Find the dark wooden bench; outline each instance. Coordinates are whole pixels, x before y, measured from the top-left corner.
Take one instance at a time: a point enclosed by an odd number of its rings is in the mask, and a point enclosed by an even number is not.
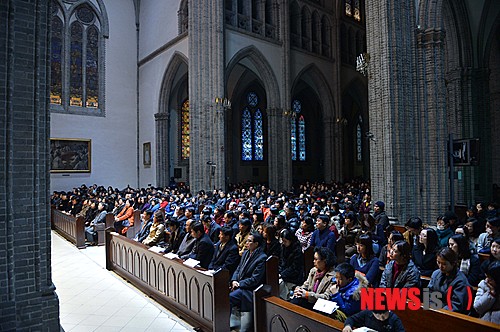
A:
[[[142,225],[141,224],[141,219],[140,214],[141,216],[141,211],[139,210],[134,210],[133,219],[134,217],[134,225],[127,230],[127,236],[129,239],[133,239],[137,233],[141,230]]]
[[[114,217],[113,213],[109,212],[106,215],[105,223],[97,224],[96,227],[97,234],[98,240],[98,245],[104,245],[105,243],[105,230],[111,227],[112,229],[114,226]]]
[[[168,259],[162,255],[151,251],[144,245],[120,235],[110,230],[106,230],[106,268],[113,271],[131,283],[136,287],[190,324],[202,331],[228,331],[229,327],[230,308],[229,303],[229,271],[221,270],[212,276],[203,273],[198,270],[187,266],[178,261]]]
[[[85,226],[85,222],[83,217],[77,217],[70,215],[68,215],[56,209],[51,209],[51,222],[54,230],[71,242],[75,244],[77,248],[81,249],[86,248],[85,243],[85,232],[84,230]]]
[[[311,331],[342,331],[343,327],[343,323],[316,312],[311,311],[283,300],[276,296],[271,296],[271,288],[267,285],[262,285],[254,291],[254,324],[256,332],[298,331],[302,332]]]

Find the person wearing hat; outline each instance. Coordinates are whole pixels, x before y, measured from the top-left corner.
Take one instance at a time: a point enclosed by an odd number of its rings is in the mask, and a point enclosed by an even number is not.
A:
[[[382,229],[385,231],[388,227],[390,225],[388,217],[385,211],[385,203],[382,201],[377,201],[374,205],[374,213],[373,217],[375,218],[377,224],[378,224],[382,225]]]
[[[236,235],[235,237],[236,243],[238,247],[240,257],[241,256],[242,256],[246,248],[246,242],[250,234],[251,226],[251,222],[248,218],[244,218],[239,221],[239,231]]]

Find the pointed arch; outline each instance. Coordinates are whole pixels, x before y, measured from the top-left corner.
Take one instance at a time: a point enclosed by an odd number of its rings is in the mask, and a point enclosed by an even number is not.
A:
[[[228,64],[226,72],[226,82],[236,65],[245,59],[251,63],[257,72],[255,73],[263,83],[267,96],[267,108],[275,108],[280,106],[280,92],[278,82],[275,74],[267,60],[263,55],[256,47],[252,45],[242,49],[234,55]]]
[[[334,101],[332,91],[329,83],[320,69],[314,64],[310,64],[302,69],[297,75],[292,85],[292,91],[294,91],[299,81],[302,80],[311,83],[311,87],[317,91],[320,97],[323,111],[322,115],[324,119],[325,118],[333,115],[335,111],[334,106]]]
[[[170,92],[172,89],[177,72],[181,65],[185,65],[188,66],[188,58],[183,54],[177,51],[173,55],[168,65],[162,80],[160,91],[159,105],[158,107],[159,113],[169,113],[170,108],[169,102]]]

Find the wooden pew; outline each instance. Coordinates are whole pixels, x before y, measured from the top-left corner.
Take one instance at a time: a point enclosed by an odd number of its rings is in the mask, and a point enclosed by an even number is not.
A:
[[[139,210],[134,210],[133,219],[134,217],[134,225],[127,230],[127,236],[129,239],[133,239],[137,233],[141,230],[141,219],[140,214],[141,216],[141,211]]]
[[[462,314],[441,309],[437,310],[431,309],[427,310],[421,309],[417,311],[408,310],[394,311],[402,321],[406,332],[419,332],[423,331],[430,332],[440,332],[447,331],[460,332],[479,331],[483,332],[492,331],[500,331],[500,325],[489,322]]]
[[[198,270],[187,266],[178,261],[168,259],[162,255],[149,251],[148,247],[118,234],[110,230],[106,230],[106,268],[113,271],[128,281],[171,311],[175,313],[190,324],[202,331],[229,331],[230,308],[229,303],[229,273],[226,269],[219,271],[212,276],[203,273]]]
[[[77,248],[81,249],[86,248],[85,244],[84,219],[83,217],[75,217],[71,215],[68,215],[56,209],[51,209],[51,222],[55,230],[61,235],[71,242],[75,244]]]
[[[407,231],[406,230],[406,229],[404,225],[392,225],[394,228],[394,230],[398,231],[402,234]]]
[[[271,296],[271,288],[266,285],[262,285],[254,291],[254,324],[256,332],[298,331],[304,332],[309,331],[342,331],[343,327],[343,323],[316,312],[311,311],[283,300],[275,296]]]
[[[114,217],[113,213],[109,212],[106,214],[106,218],[105,223],[96,225],[97,234],[98,240],[98,245],[104,245],[105,243],[105,230],[111,227],[112,229],[114,226]]]

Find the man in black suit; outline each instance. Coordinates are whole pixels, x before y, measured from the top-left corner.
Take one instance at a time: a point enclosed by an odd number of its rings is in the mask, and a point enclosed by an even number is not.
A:
[[[193,248],[191,252],[187,257],[200,261],[199,266],[203,268],[207,269],[212,259],[214,252],[214,247],[213,243],[205,232],[204,227],[200,222],[194,223],[191,228],[191,235],[195,240]]]
[[[166,231],[166,235],[168,236],[168,239],[166,248],[164,252],[166,253],[171,252],[177,252],[185,236],[185,232],[184,231],[180,226],[180,224],[178,220],[174,219],[170,219],[168,223],[168,231]]]
[[[208,268],[211,270],[227,269],[229,271],[229,275],[232,276],[238,265],[240,260],[238,249],[232,237],[233,233],[232,229],[228,227],[223,227],[219,234],[219,241],[215,245],[215,251],[211,262]]]
[[[239,264],[231,279],[230,304],[232,311],[239,309],[242,318],[238,321],[234,312],[231,315],[231,328],[241,326],[240,332],[246,332],[253,331],[253,291],[264,281],[265,269],[265,265],[267,257],[263,250],[264,239],[259,233],[253,232],[248,236],[246,243],[246,249],[243,254]]]

